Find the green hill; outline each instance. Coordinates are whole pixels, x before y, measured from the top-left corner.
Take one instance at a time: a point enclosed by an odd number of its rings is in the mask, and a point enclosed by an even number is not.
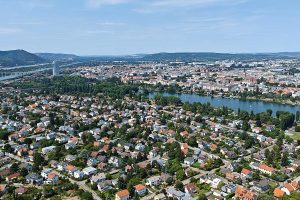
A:
[[[46,61],[46,60],[38,56],[23,50],[13,50],[9,51],[0,51],[0,67],[11,67],[27,65],[32,65],[36,64],[45,63]]]

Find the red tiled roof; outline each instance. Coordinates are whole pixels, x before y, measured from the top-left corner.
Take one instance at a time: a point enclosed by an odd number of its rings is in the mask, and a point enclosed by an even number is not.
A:
[[[248,200],[252,200],[256,199],[256,195],[257,196],[254,192],[250,191],[243,187],[238,185],[236,188],[236,192],[235,193],[236,197],[241,198],[247,199]]]
[[[70,164],[68,166],[67,164],[66,170],[70,171],[71,170],[76,167]]]
[[[270,172],[273,172],[275,170],[273,168],[268,166],[264,164],[260,164],[260,168]]]
[[[54,173],[50,173],[49,175],[48,173],[48,179],[52,179],[56,176],[58,175]]]
[[[283,197],[285,193],[284,194],[284,190],[283,192],[280,188],[275,188],[274,192],[273,193],[274,196],[278,198]]]
[[[241,172],[241,174],[243,174],[247,175],[251,173],[251,171],[245,168],[243,168]]]
[[[126,188],[125,190],[120,191],[115,194],[120,198],[124,197],[129,196],[129,192]]]
[[[135,186],[134,185],[135,190],[139,191],[142,190],[143,190],[147,187],[143,186],[145,185],[139,184]]]
[[[11,180],[16,178],[21,175],[19,174],[21,173],[15,173],[13,174],[12,174],[6,177],[7,179]]]

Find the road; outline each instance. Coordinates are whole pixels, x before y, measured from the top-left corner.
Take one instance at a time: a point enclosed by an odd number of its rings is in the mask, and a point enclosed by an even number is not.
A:
[[[69,177],[66,176],[62,174],[56,170],[52,168],[48,167],[42,167],[45,168],[52,169],[53,171],[54,172],[60,176],[60,177],[67,178],[71,183],[76,184],[78,185],[80,189],[82,189],[87,192],[90,192],[95,200],[102,200],[97,194],[95,191],[88,187],[85,183],[85,181],[80,181],[74,180]],[[5,155],[12,158],[16,160],[24,163],[33,164],[33,163],[17,156],[9,153],[6,153]]]
[[[152,193],[148,195],[141,198],[141,200],[149,200],[154,198],[156,194],[154,193]]]

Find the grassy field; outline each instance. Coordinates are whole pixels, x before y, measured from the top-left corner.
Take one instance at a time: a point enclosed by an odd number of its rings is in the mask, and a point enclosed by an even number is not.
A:
[[[300,140],[300,132],[294,132],[289,136],[293,139],[296,140]]]
[[[112,175],[112,179],[118,179],[120,177],[120,173],[118,173],[120,172],[116,173]]]
[[[199,168],[200,167],[200,163],[196,162],[197,163],[192,164],[192,167]]]

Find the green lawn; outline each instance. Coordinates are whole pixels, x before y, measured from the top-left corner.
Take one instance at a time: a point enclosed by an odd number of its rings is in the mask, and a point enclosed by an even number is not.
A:
[[[300,132],[294,132],[289,136],[293,139],[296,140],[300,140]]]
[[[197,162],[193,164],[192,167],[199,168],[200,167],[200,163]]]
[[[120,177],[120,173],[118,172],[119,173],[112,174],[112,179],[118,179]]]

